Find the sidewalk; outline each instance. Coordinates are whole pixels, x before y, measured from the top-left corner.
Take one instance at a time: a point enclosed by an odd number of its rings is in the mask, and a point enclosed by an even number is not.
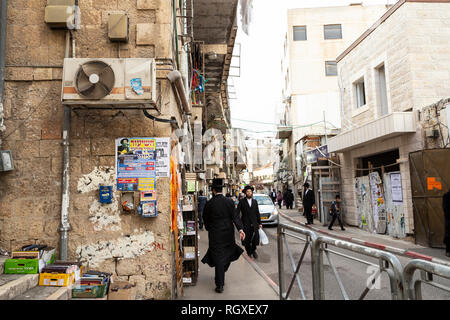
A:
[[[223,293],[217,293],[214,291],[215,287],[214,280],[214,269],[199,261],[199,274],[196,286],[184,286],[184,296],[179,300],[278,300],[277,285],[271,281],[253,261],[244,252],[237,261],[232,262],[228,270],[225,275],[225,284]],[[208,247],[208,232],[204,230],[200,231],[199,248],[200,253],[199,260],[201,260],[206,252]]]
[[[445,250],[443,249],[424,247],[406,239],[397,239],[388,235],[372,234],[359,228],[345,225],[345,231],[341,231],[337,220],[335,223],[331,232],[327,226],[323,226],[321,222],[317,220],[314,220],[314,224],[306,227],[323,234],[364,245],[407,256],[411,258],[418,258],[443,264],[450,265],[450,258],[445,256]],[[299,212],[298,209],[289,210],[285,209],[281,209],[280,212],[282,217],[286,218],[289,221],[305,226],[306,220],[302,212]]]

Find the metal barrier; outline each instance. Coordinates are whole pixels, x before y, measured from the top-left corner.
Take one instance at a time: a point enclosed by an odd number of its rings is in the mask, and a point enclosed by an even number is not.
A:
[[[433,280],[433,274],[450,280],[450,267],[441,265],[427,261],[415,259],[407,263],[404,268],[403,273],[404,280],[405,284],[405,298],[412,300],[422,300],[422,295],[421,284],[424,283],[443,290],[449,292],[450,292],[450,288],[445,286],[438,283]],[[413,277],[416,270],[421,270],[421,278],[413,282]]]
[[[393,254],[376,249],[362,246],[347,241],[339,240],[323,236],[317,236],[315,232],[287,224],[279,223],[277,233],[278,258],[279,278],[279,295],[281,300],[288,299],[296,279],[302,299],[306,300],[298,272],[303,261],[308,248],[310,248],[313,295],[313,300],[321,300],[325,299],[324,288],[324,275],[323,254],[325,253],[343,296],[347,300],[349,299],[348,295],[336,269],[330,257],[330,253],[338,255],[342,257],[378,268],[376,276],[384,272],[388,274],[390,282],[392,299],[396,300],[404,298],[404,286],[402,268],[399,260]],[[287,241],[285,236],[289,236],[301,240],[305,242],[305,246],[297,265],[295,262]],[[283,243],[286,247],[294,274],[285,293],[284,271],[284,254]],[[379,259],[379,265],[366,261],[335,251],[329,249],[328,246],[332,246],[374,258]],[[359,298],[361,301],[371,289],[368,283]],[[306,236],[303,238],[286,231],[292,231],[298,234]],[[372,285],[375,281],[375,276],[372,282]]]

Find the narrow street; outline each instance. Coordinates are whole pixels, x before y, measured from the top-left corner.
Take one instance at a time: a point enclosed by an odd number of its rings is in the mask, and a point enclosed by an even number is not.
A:
[[[350,300],[357,300],[365,289],[367,280],[374,272],[367,269],[367,265],[353,261],[337,255],[330,255],[331,258],[338,272]],[[269,244],[266,246],[260,246],[258,250],[259,256],[255,262],[277,285],[279,284],[278,271],[277,248],[277,227],[264,227],[264,229],[269,238]],[[342,300],[343,296],[340,290],[338,283],[333,274],[332,269],[325,255],[324,256],[324,268],[325,296],[327,300]],[[311,261],[310,252],[309,248],[306,253],[299,273],[304,293],[307,300],[312,300]],[[386,273],[382,273],[380,283],[381,285],[379,289],[370,290],[364,300],[370,300],[391,299],[389,279]],[[450,294],[438,289],[426,285],[422,285],[423,300],[446,300],[450,299]],[[304,242],[290,237],[286,237],[296,264],[300,258],[304,247]],[[293,269],[286,249],[284,249],[285,257],[285,285],[288,287],[293,275]],[[376,259],[347,251],[339,248],[330,248],[333,250],[371,263],[378,264]],[[297,300],[302,299],[297,282],[295,281],[290,295],[290,299]],[[399,256],[398,257],[403,267],[411,259]],[[435,278],[439,283],[449,286],[450,280]],[[281,216],[279,222],[290,224],[294,224]],[[282,210],[282,213],[287,213],[294,214],[295,210]],[[416,271],[415,278],[419,277],[420,273]]]

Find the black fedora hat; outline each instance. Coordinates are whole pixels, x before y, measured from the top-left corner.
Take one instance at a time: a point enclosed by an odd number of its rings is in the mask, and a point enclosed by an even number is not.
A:
[[[211,185],[211,188],[222,188],[224,187],[223,180],[224,179],[214,178]]]
[[[250,189],[253,193],[254,189],[251,185],[246,185],[242,191],[244,193],[246,193],[246,190]]]

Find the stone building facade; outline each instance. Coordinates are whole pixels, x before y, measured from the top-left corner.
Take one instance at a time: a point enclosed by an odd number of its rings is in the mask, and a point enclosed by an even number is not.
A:
[[[12,150],[15,168],[12,172],[0,173],[0,246],[10,251],[35,241],[59,248],[62,181],[63,148],[62,143],[63,109],[61,104],[62,68],[66,44],[66,30],[51,29],[44,21],[46,1],[36,0],[8,0],[5,93],[4,113],[6,130],[2,136],[1,150]],[[113,203],[105,205],[98,202],[98,188],[100,184],[115,185],[115,139],[122,137],[171,137],[173,129],[170,124],[153,121],[145,117],[141,110],[107,110],[73,109],[71,113],[70,148],[70,190],[68,260],[80,260],[93,269],[113,273],[116,280],[128,280],[137,284],[137,299],[169,299],[173,294],[173,235],[171,231],[170,178],[159,178],[155,181],[158,192],[158,218],[144,219],[136,215],[122,214],[119,205],[119,194],[114,186]],[[180,128],[183,122],[182,112],[177,103],[171,86],[165,75],[175,67],[173,2],[166,0],[92,0],[79,2],[81,17],[80,29],[72,31],[75,58],[157,58],[157,82],[161,112],[157,117],[167,119],[175,117]],[[129,42],[120,44],[108,41],[108,13],[127,12],[129,19]]]
[[[357,226],[361,223],[355,189],[356,179],[369,172],[357,168],[367,168],[368,162],[376,163],[388,172],[393,170],[400,172],[403,203],[403,236],[414,233],[414,228],[410,173],[408,158],[410,152],[428,148],[445,146],[427,143],[424,134],[429,118],[423,116],[426,107],[448,97],[449,93],[450,68],[449,59],[450,31],[448,21],[450,17],[450,1],[414,1],[402,0],[397,3],[338,57],[338,75],[342,84],[342,106],[341,110],[342,126],[342,134],[329,140],[329,152],[341,152],[342,195],[346,209],[346,223]],[[445,117],[441,117],[440,121],[447,127]],[[447,138],[449,132],[443,132],[443,137]]]

